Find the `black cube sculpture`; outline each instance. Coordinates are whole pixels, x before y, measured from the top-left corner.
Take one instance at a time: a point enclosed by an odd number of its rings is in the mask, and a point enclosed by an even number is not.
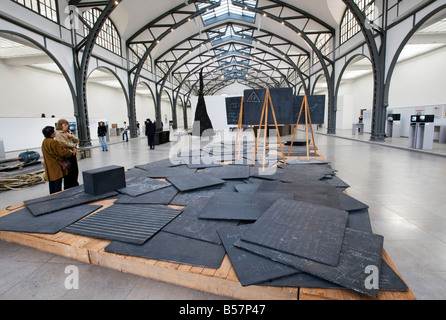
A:
[[[126,187],[125,174],[124,167],[114,165],[101,168],[94,169],[83,172],[84,188],[85,193],[93,195],[98,195]]]

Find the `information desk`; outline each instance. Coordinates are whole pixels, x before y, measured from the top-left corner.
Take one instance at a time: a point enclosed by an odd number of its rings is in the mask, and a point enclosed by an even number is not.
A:
[[[155,145],[159,145],[161,144],[168,143],[170,140],[170,131],[160,131],[155,133]]]
[[[357,131],[359,134],[363,134],[364,132],[364,123],[353,123],[352,126],[352,135],[356,135]]]

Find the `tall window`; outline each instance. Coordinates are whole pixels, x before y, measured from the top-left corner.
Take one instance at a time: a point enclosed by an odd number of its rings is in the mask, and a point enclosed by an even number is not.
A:
[[[121,55],[121,40],[116,28],[110,19],[107,19],[98,35],[96,39],[96,44],[118,55]],[[102,11],[94,8],[84,12],[82,15],[88,26],[84,26],[84,31],[86,35],[88,34],[90,29],[88,27],[92,28],[99,17]]]
[[[330,40],[332,39],[332,35],[328,33],[324,33],[318,35],[315,42],[315,45],[322,54],[322,55],[327,56],[330,52]],[[313,64],[314,64],[319,61],[318,60],[317,54],[313,52]]]
[[[58,22],[57,4],[56,0],[11,0],[18,3],[30,9],[51,20],[55,22]]]
[[[135,64],[139,63],[140,60],[145,53],[147,49],[147,47],[143,44],[131,44],[130,47],[132,54],[132,62]],[[150,72],[152,71],[151,63],[151,59],[149,55],[146,60],[144,62],[142,68],[145,69]]]
[[[351,10],[347,9],[345,13],[341,23],[340,36],[340,43],[343,44],[355,35],[360,32],[361,29]],[[364,12],[368,20],[373,21],[375,18],[375,0],[354,0],[360,10]]]

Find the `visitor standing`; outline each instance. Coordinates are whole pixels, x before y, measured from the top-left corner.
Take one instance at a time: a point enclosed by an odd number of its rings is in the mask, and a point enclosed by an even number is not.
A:
[[[149,119],[147,119],[145,132],[147,137],[148,137],[148,144],[151,150],[155,149],[155,133],[156,129],[154,123]]]
[[[69,171],[63,169],[59,161],[63,161],[64,158],[70,157],[76,154],[75,151],[69,149],[64,147],[61,143],[55,140],[56,134],[54,127],[50,126],[46,126],[42,131],[45,138],[42,143],[41,149],[42,151],[44,161],[45,175],[46,180],[49,182],[49,193],[51,194],[62,191],[62,181],[64,177]]]
[[[79,186],[78,179],[79,171],[78,166],[76,152],[77,154],[77,144],[79,143],[79,139],[69,130],[69,122],[64,119],[60,119],[56,125],[56,140],[60,142],[62,145],[73,153],[67,160],[70,162],[70,167],[67,174],[64,178],[64,190],[74,187]]]
[[[99,121],[98,132],[98,136],[101,144],[102,150],[103,151],[108,151],[108,147],[106,141],[107,127],[106,127],[104,122],[102,120],[100,123]]]
[[[122,139],[124,142],[124,135],[126,138],[126,142],[128,142],[128,127],[125,121],[124,123],[124,130],[122,134]]]

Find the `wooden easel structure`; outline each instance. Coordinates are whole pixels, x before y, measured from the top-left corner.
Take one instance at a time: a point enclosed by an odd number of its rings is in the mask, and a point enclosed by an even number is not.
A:
[[[273,105],[269,88],[267,88],[266,91],[263,106],[260,123],[259,124],[259,128],[257,134],[257,138],[255,138],[255,150],[252,165],[254,164],[258,148],[258,141],[260,137],[260,133],[262,128],[262,124],[264,121],[264,142],[262,168],[264,172],[265,167],[266,149],[266,142],[268,123],[268,106],[270,106],[272,113],[278,138],[282,156],[283,161],[286,166],[286,162],[281,141],[280,135],[277,122]]]
[[[303,109],[305,109],[305,124],[306,140],[306,144],[307,160],[309,160],[309,156],[308,129],[308,125],[310,125],[312,140],[315,156],[316,157],[318,156],[316,146],[314,140],[314,136],[313,132],[311,119],[308,102],[307,95],[305,95],[303,100],[302,103],[297,121],[294,132],[290,147],[288,154],[288,158],[289,157],[291,152],[295,137],[300,120],[300,119]]]

